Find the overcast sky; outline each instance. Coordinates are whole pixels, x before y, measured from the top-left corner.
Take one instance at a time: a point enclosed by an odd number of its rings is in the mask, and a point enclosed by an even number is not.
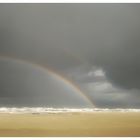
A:
[[[54,70],[61,75],[69,79],[83,91],[85,95],[89,97],[91,102],[92,102],[98,107],[119,108],[140,108],[140,4],[0,4],[0,85],[0,106],[19,106],[34,105],[39,106],[43,105],[58,106],[88,106],[85,100],[74,93],[71,92],[77,92],[71,89],[60,80],[54,78],[49,74],[44,74],[41,70],[28,64],[16,62],[15,60],[5,59],[1,56],[8,56],[46,66]]]

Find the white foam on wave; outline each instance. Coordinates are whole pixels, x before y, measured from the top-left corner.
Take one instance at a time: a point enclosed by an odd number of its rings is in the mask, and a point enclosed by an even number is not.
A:
[[[118,108],[114,109],[104,108],[54,108],[38,107],[24,107],[20,108],[12,107],[14,108],[1,107],[0,109],[0,113],[34,113],[38,114],[45,113],[68,113],[72,112],[70,113],[79,112],[91,113],[94,112],[140,112],[140,109],[126,109]]]

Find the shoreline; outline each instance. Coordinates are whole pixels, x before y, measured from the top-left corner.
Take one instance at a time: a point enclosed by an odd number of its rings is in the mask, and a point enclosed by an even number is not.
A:
[[[109,112],[98,112],[82,113],[76,112],[78,113],[70,113],[42,114],[34,114],[30,113],[20,114],[14,114],[0,113],[0,136],[7,137],[18,137],[16,136],[24,137],[28,136],[35,137],[57,137],[62,136],[60,137],[66,136],[70,137],[77,136],[85,137],[86,136],[109,137],[113,136],[118,137],[120,136],[125,137],[133,136],[134,137],[140,136],[140,112]]]

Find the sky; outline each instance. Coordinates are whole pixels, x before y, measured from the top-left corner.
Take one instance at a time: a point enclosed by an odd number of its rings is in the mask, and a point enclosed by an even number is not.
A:
[[[103,108],[140,108],[140,26],[140,4],[0,4],[0,106],[38,106],[73,107],[88,107],[91,101],[96,107]],[[61,79],[46,71],[42,71],[37,65],[54,70],[57,74],[71,82],[76,87],[82,91],[81,95],[72,87]],[[15,59],[26,61],[22,62],[18,61]],[[37,64],[32,67],[31,63]],[[83,93],[85,97],[81,97]]]

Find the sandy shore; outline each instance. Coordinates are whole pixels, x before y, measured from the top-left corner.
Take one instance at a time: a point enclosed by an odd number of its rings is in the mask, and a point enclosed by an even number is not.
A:
[[[51,114],[0,114],[0,136],[53,136],[140,136],[140,113],[124,113],[114,112],[106,113],[99,112],[97,113],[73,113]]]

